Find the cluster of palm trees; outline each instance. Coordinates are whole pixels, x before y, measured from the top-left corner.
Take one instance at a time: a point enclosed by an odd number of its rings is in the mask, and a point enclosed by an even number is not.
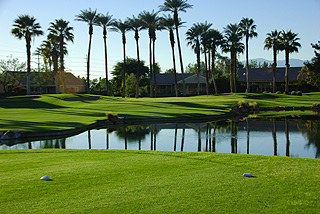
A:
[[[44,60],[47,67],[48,63],[50,71],[53,63],[53,75],[56,85],[57,86],[61,85],[62,92],[65,88],[64,73],[64,55],[67,54],[66,41],[70,41],[73,42],[74,36],[72,32],[73,28],[69,26],[69,22],[62,19],[56,19],[55,21],[50,23],[50,27],[48,29],[49,33],[46,40],[44,40],[40,48],[38,48],[36,52],[44,56]],[[21,15],[16,19],[14,21],[13,28],[11,32],[13,35],[19,39],[26,39],[27,59],[27,92],[28,96],[31,93],[30,88],[30,74],[31,68],[30,64],[31,60],[31,39],[36,36],[43,35],[43,32],[39,23],[37,23],[35,18],[28,15]]]
[[[277,54],[281,51],[285,51],[285,60],[286,64],[285,75],[285,93],[289,93],[288,89],[289,81],[288,76],[290,64],[289,63],[289,54],[294,52],[298,52],[298,48],[302,46],[301,45],[298,41],[300,40],[297,33],[293,33],[291,30],[285,31],[284,30],[280,31],[274,30],[267,34],[267,36],[264,43],[264,48],[267,49],[272,49],[273,51],[273,63],[272,67],[273,73],[273,92],[277,91],[275,87],[276,83],[276,76],[277,58]]]
[[[179,34],[179,28],[184,24],[179,17],[179,12],[184,12],[193,6],[187,3],[187,0],[165,0],[163,4],[159,6],[160,11],[142,11],[137,17],[127,18],[125,21],[113,19],[109,13],[103,14],[89,8],[88,10],[81,10],[80,14],[76,15],[75,20],[87,23],[89,27],[89,43],[87,59],[87,74],[86,89],[89,94],[90,82],[90,57],[93,31],[95,26],[99,26],[103,28],[103,34],[105,58],[106,94],[109,95],[108,65],[107,46],[107,29],[121,33],[122,37],[123,53],[123,72],[122,74],[123,86],[122,96],[125,97],[126,51],[126,32],[134,30],[136,43],[138,64],[136,78],[137,78],[136,97],[140,96],[139,95],[140,63],[139,44],[139,32],[144,29],[148,29],[149,39],[150,97],[157,96],[156,64],[155,53],[156,31],[165,30],[169,31],[169,38],[172,51],[173,68],[175,79],[175,95],[178,96],[176,60],[175,57],[175,33],[176,35],[183,86],[183,95],[186,96],[185,84],[183,60]],[[230,75],[230,92],[236,92],[236,75],[238,66],[237,55],[246,51],[246,64],[247,92],[250,92],[249,75],[249,58],[248,54],[249,38],[257,37],[256,26],[253,19],[243,18],[239,24],[229,24],[224,29],[223,34],[215,29],[211,29],[212,23],[195,23],[186,33],[186,40],[195,52],[197,58],[198,80],[200,73],[200,63],[201,53],[203,53],[205,61],[206,83],[207,94],[209,94],[209,80],[212,79],[214,91],[216,94],[218,90],[215,79],[215,60],[218,46],[225,53],[230,53],[231,64]],[[55,81],[58,81],[58,74],[64,75],[64,55],[67,54],[66,44],[67,40],[73,42],[74,36],[72,33],[73,28],[69,26],[69,22],[62,19],[56,19],[55,22],[50,23],[49,34],[38,51],[43,55],[51,70],[52,63]],[[266,49],[273,49],[274,57],[273,71],[274,77],[274,91],[275,85],[276,54],[281,50],[285,50],[286,62],[286,93],[288,89],[289,54],[298,50],[300,46],[298,35],[291,31],[273,31],[267,34],[265,45]],[[34,17],[26,15],[20,15],[14,22],[12,34],[20,39],[25,38],[27,49],[27,67],[28,79],[27,84],[28,94],[30,94],[30,62],[31,38],[43,34],[41,27]],[[166,14],[159,16],[159,12],[169,12],[174,15]],[[245,45],[240,41],[245,37]]]
[[[175,40],[174,40],[174,29],[176,31],[176,38],[177,38],[178,50],[179,50],[180,68],[183,77],[183,94],[185,95],[184,68],[183,68],[182,51],[181,51],[180,39],[179,39],[179,28],[182,23],[178,16],[179,12],[186,12],[186,9],[192,8],[192,5],[188,4],[186,0],[165,0],[164,4],[159,6],[160,11],[155,11],[148,12],[148,11],[142,11],[137,17],[128,18],[125,21],[112,19],[112,16],[108,12],[106,15],[98,14],[97,10],[81,10],[79,15],[76,15],[76,21],[82,21],[89,24],[89,45],[87,58],[87,92],[89,92],[89,75],[90,75],[90,49],[91,49],[91,39],[92,39],[93,26],[96,25],[103,27],[104,44],[105,44],[106,84],[107,85],[107,94],[108,94],[107,42],[106,42],[107,29],[110,28],[110,30],[116,31],[122,34],[122,44],[123,44],[123,79],[122,96],[125,96],[126,32],[131,30],[135,32],[135,35],[134,37],[137,45],[137,60],[138,60],[138,67],[137,67],[137,87],[136,87],[136,97],[139,96],[139,79],[140,79],[139,31],[147,29],[149,34],[150,97],[157,96],[156,86],[157,86],[157,82],[156,82],[156,59],[155,58],[156,31],[166,29],[169,31],[170,42],[173,54],[173,67],[174,67],[174,73],[175,73],[175,92],[178,97],[176,64],[175,65],[174,44],[175,44]],[[173,13],[173,18],[169,14],[162,17],[159,16],[160,11],[167,11]]]

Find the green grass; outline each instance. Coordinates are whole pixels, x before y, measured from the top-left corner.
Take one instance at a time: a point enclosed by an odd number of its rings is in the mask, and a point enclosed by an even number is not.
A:
[[[118,114],[120,117],[141,119],[164,118],[194,117],[210,115],[222,115],[230,113],[228,109],[231,105],[235,105],[240,100],[256,101],[261,107],[280,106],[310,106],[314,103],[320,101],[320,92],[315,93],[308,93],[301,96],[296,96],[279,94],[273,94],[273,99],[247,99],[248,94],[224,94],[213,96],[177,97],[161,98],[128,98],[110,97],[102,96],[102,99],[95,101],[64,101],[63,98],[80,97],[85,97],[90,95],[70,95],[66,94],[54,95],[43,95],[39,98],[30,100],[16,100],[13,98],[4,99],[0,100],[0,130],[15,130],[13,129],[32,131],[72,129],[84,126],[106,118],[105,112],[112,112]],[[266,94],[250,94],[250,96],[263,96]]]
[[[319,193],[320,185],[320,160],[303,158],[209,153],[141,151],[91,150],[18,150],[14,151],[0,151],[0,213],[147,213],[319,213],[320,207],[320,197]],[[49,175],[54,181],[41,181],[40,176]],[[254,178],[246,178],[241,175],[248,172],[253,173]]]

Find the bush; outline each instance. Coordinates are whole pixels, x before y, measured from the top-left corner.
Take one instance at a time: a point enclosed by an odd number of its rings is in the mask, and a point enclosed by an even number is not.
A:
[[[297,91],[297,95],[300,96],[302,96],[302,91]]]
[[[277,91],[276,94],[281,94],[281,91]]]
[[[268,91],[263,91],[263,93],[268,93]]]
[[[297,95],[298,94],[294,91],[290,91],[292,92],[289,94],[293,95]]]

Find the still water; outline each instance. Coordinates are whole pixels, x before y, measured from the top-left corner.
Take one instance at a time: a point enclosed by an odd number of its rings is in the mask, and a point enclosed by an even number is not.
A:
[[[23,149],[57,148],[64,149],[117,149],[140,150],[181,151],[213,152],[226,153],[251,154],[271,155],[301,157],[314,158],[320,158],[320,129],[319,116],[311,116],[295,118],[288,117],[282,118],[247,119],[218,121],[214,122],[177,124],[152,124],[121,126],[117,126],[106,129],[92,130],[73,136],[67,138],[31,141],[26,142],[16,141],[0,141],[0,150]]]

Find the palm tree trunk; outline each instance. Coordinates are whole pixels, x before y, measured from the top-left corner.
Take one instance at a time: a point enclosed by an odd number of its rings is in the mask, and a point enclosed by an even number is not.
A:
[[[137,68],[137,81],[136,94],[136,98],[140,97],[139,96],[139,92],[140,76],[140,59],[139,44],[139,37],[138,32],[134,33],[136,34],[135,37],[136,41],[137,53],[137,59],[138,63]]]
[[[63,90],[62,90],[64,94],[66,91],[65,82],[64,67],[64,56],[63,45],[64,43],[63,38],[64,37],[60,36],[60,71],[61,81],[62,79]]]
[[[290,65],[289,62],[289,50],[285,50],[285,58],[286,62],[285,77],[285,93],[288,93],[289,91],[288,87],[289,83],[288,74]]]
[[[149,67],[150,71],[149,77],[150,75],[150,97],[153,97],[153,79],[152,64],[152,39],[150,36],[149,47],[149,65],[150,63]]]
[[[124,99],[125,95],[125,81],[126,65],[126,47],[125,49],[126,44],[126,40],[125,33],[122,34],[123,50],[123,55],[124,59],[123,68],[123,89],[122,96]]]
[[[250,89],[249,76],[249,61],[248,57],[249,59],[248,54],[248,42],[249,38],[250,37],[246,36],[246,71],[247,87],[247,93],[250,93]]]
[[[31,37],[28,35],[26,35],[26,43],[27,59],[27,95],[30,95],[31,94],[30,87],[30,80],[31,64]]]
[[[153,52],[152,57],[153,55],[152,61],[153,59],[153,65],[152,63],[153,67],[154,83],[154,97],[157,97],[157,88],[156,73],[156,67],[155,52],[155,42],[156,38],[153,38],[153,43],[152,41],[153,45]]]
[[[208,96],[209,92],[209,84],[208,69],[208,64],[207,66],[208,62],[207,57],[207,51],[205,47],[204,50],[205,62],[205,66],[206,80],[206,93]]]
[[[174,43],[175,43],[174,40],[174,34],[172,29],[170,29],[170,40],[172,52],[173,66],[174,73],[175,83],[175,94],[177,98],[178,96],[178,89],[177,80],[176,65],[175,58]]]
[[[218,91],[215,79],[215,57],[216,49],[215,44],[212,49],[212,75],[214,88],[215,92],[213,93],[217,94],[218,92]]]
[[[179,24],[178,14],[176,11],[174,14],[174,18],[176,33],[178,47],[180,62],[180,66],[182,75],[183,87],[183,96],[186,96],[185,83],[184,73],[184,69],[182,55],[181,47],[180,43],[179,34],[178,27],[179,29],[178,22]]]
[[[89,75],[90,73],[90,57],[91,51],[92,35],[92,30],[89,30],[90,33],[89,40],[88,54],[87,58],[88,56],[87,61],[87,90],[86,88],[88,95],[90,92],[90,81],[89,83],[90,79]],[[94,27],[90,26],[89,26],[90,29]]]
[[[273,93],[277,92],[276,91],[276,75],[277,59],[277,51],[274,47],[273,51],[273,55],[274,59],[273,61],[274,61],[272,66],[273,74]]]
[[[196,52],[197,54],[197,71],[198,69],[197,76],[197,80],[198,78],[197,83],[197,94],[199,97],[200,91],[200,71],[201,73],[200,64],[200,46],[197,42]]]
[[[234,57],[233,56],[234,54],[231,50],[231,57],[230,62],[231,60],[230,73],[230,92],[233,93],[233,68],[234,70],[233,66],[234,68],[234,63],[233,59]]]
[[[106,83],[106,95],[109,95],[108,86],[108,62],[107,58],[108,60],[107,55],[107,33],[106,26],[104,26],[103,31],[104,48],[105,52],[105,67]]]

